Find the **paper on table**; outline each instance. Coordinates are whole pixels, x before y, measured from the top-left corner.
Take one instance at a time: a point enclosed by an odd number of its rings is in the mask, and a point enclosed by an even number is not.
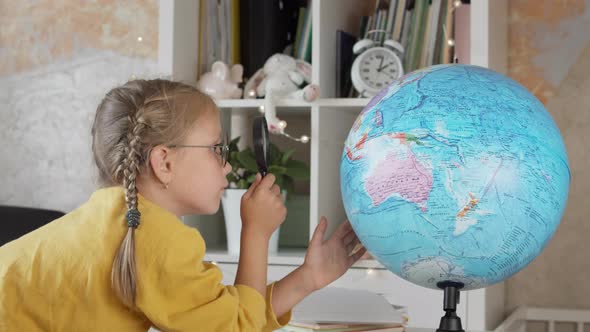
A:
[[[365,290],[359,290],[331,287],[327,287],[311,294],[301,302],[293,309],[291,322],[294,323],[300,322],[304,323],[369,324],[403,324],[404,320],[400,312],[394,309],[390,303],[381,295]]]

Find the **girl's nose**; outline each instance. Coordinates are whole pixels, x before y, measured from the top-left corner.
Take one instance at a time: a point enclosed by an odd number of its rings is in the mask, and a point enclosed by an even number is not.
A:
[[[228,161],[224,167],[224,171],[225,175],[229,174],[232,170],[232,167],[230,163]]]

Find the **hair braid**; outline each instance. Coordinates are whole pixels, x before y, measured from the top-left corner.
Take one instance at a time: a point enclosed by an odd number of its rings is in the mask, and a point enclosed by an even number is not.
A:
[[[141,136],[146,124],[140,110],[134,120],[133,117],[129,117],[132,130],[127,134],[128,147],[126,156],[123,162],[123,185],[126,193],[125,197],[128,209],[130,210],[137,209],[137,199],[136,180],[142,162],[141,153],[142,147]]]
[[[124,156],[121,165],[117,169],[117,177],[122,176],[122,180],[125,193],[125,199],[127,207],[127,224],[128,228],[127,233],[118,251],[114,261],[111,278],[113,286],[121,301],[129,308],[135,308],[136,285],[137,275],[134,251],[134,234],[135,230],[139,225],[140,214],[138,210],[136,179],[140,169],[141,161],[142,141],[141,139],[142,133],[146,126],[146,123],[143,117],[143,112],[141,109],[136,112],[135,116],[128,116],[130,130],[125,138],[126,143],[122,155]]]

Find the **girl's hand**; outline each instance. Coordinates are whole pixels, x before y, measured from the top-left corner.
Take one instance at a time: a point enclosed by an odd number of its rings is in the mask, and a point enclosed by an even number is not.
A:
[[[268,241],[272,234],[280,225],[285,220],[287,211],[278,185],[274,184],[275,180],[275,176],[269,173],[263,178],[257,173],[255,182],[250,187],[246,193],[242,196],[240,213],[242,221],[242,233],[247,233],[251,231],[256,234],[263,235]]]
[[[363,247],[351,255],[352,252],[360,242],[349,222],[345,221],[337,228],[329,239],[325,241],[323,239],[327,226],[327,221],[325,217],[322,217],[318,226],[317,226],[311,241],[302,267],[305,271],[307,286],[314,290],[320,289],[324,287],[340,277],[361,257],[365,254],[366,249]]]

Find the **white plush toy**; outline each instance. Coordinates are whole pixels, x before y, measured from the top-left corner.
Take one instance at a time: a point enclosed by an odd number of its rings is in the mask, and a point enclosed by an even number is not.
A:
[[[277,100],[282,99],[296,99],[311,102],[319,97],[319,86],[315,84],[309,84],[311,80],[311,65],[301,60],[297,60],[290,56],[283,54],[274,54],[265,63],[264,67],[258,70],[247,83],[244,90],[244,98],[248,98],[265,97],[264,112],[269,127],[269,131],[276,134],[281,134],[290,137],[284,130],[286,126],[285,122],[280,120],[276,115],[276,110],[275,105]],[[301,141],[306,141],[306,139],[295,139]]]
[[[216,99],[236,98],[240,98],[242,94],[242,89],[238,87],[238,84],[242,82],[243,68],[240,64],[234,65],[230,68],[225,62],[217,61],[212,64],[212,70],[202,75],[202,76],[197,83],[197,88],[201,91],[211,96]]]

